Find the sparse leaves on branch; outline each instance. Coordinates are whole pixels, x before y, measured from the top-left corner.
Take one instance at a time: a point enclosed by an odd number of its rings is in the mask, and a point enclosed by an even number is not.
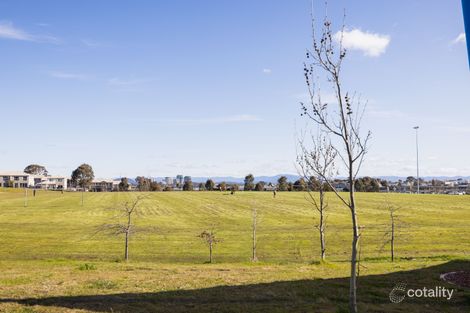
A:
[[[215,231],[211,230],[209,231],[205,230],[203,232],[198,235],[198,237],[202,239],[204,243],[208,246],[209,250],[209,263],[212,263],[213,259],[213,251],[214,245],[221,242],[222,240],[216,237]]]
[[[124,245],[124,257],[126,261],[129,259],[129,242],[131,235],[135,233],[138,230],[133,223],[134,216],[138,215],[138,207],[140,203],[145,197],[139,196],[130,201],[126,201],[123,205],[118,207],[112,208],[117,214],[113,218],[117,222],[103,224],[97,228],[97,233],[102,232],[115,236],[124,235],[125,240]]]
[[[361,126],[365,105],[360,96],[346,91],[343,85],[342,70],[342,65],[346,55],[346,51],[342,44],[345,26],[344,21],[340,31],[333,36],[332,24],[326,15],[320,27],[320,34],[316,32],[315,20],[312,13],[312,46],[307,51],[303,72],[308,92],[308,101],[301,103],[301,115],[307,118],[321,133],[325,134],[328,145],[323,151],[329,151],[328,154],[335,154],[342,164],[341,168],[346,171],[349,188],[347,196],[336,191],[332,184],[333,180],[325,175],[321,175],[323,179],[329,186],[340,200],[351,212],[352,228],[351,271],[350,278],[349,303],[349,312],[357,313],[357,279],[358,251],[360,234],[357,213],[357,206],[355,198],[355,181],[367,151],[368,143],[371,135],[369,131],[362,135]],[[333,91],[335,100],[329,103],[322,98],[322,92],[320,88],[321,78],[325,78],[327,84]],[[317,145],[323,145],[317,139],[313,138]],[[314,162],[316,157],[309,158]]]

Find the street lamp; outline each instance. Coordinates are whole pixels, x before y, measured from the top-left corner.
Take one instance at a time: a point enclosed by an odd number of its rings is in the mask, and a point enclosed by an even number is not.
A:
[[[417,192],[418,194],[420,193],[420,189],[419,172],[419,158],[418,141],[418,132],[419,126],[416,126],[412,128],[416,130],[416,161],[417,179]]]

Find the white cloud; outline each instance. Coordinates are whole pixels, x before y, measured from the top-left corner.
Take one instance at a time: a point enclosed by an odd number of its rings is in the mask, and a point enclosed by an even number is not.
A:
[[[376,33],[364,32],[359,29],[354,29],[349,31],[345,30],[343,34],[342,43],[344,48],[354,50],[359,50],[363,52],[367,56],[375,57],[379,56],[384,53],[390,42],[390,36]],[[337,32],[334,36],[334,39],[339,42],[341,39],[341,32]]]
[[[0,21],[0,38],[16,40],[36,42],[45,42],[57,44],[61,42],[55,37],[44,35],[39,36],[31,34],[25,31],[18,28],[14,27],[12,23],[7,21]]]
[[[271,74],[272,72],[272,70],[268,68],[264,68],[263,71],[263,73],[267,74]]]
[[[68,73],[59,71],[53,71],[49,73],[51,77],[62,79],[80,80],[84,80],[88,78],[86,75],[72,73]]]
[[[236,116],[232,116],[225,118],[226,123],[227,122],[247,122],[260,121],[261,119],[255,116],[251,115],[234,115]]]
[[[452,42],[452,44],[466,43],[466,34],[464,33],[460,33]]]
[[[2,38],[19,40],[28,41],[34,41],[34,36],[33,36],[22,30],[14,27],[12,23],[10,22],[0,22],[0,37]]]

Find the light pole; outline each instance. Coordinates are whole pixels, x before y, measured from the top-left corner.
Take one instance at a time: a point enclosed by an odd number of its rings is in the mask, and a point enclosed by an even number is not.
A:
[[[417,192],[418,194],[420,193],[420,189],[419,172],[419,157],[418,140],[418,132],[419,126],[416,126],[412,128],[416,130],[416,158],[417,182]]]

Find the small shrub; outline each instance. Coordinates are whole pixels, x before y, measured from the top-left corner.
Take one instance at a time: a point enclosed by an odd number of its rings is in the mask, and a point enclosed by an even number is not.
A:
[[[94,264],[84,263],[86,264],[81,264],[78,269],[82,271],[91,270],[96,270],[96,266]]]

